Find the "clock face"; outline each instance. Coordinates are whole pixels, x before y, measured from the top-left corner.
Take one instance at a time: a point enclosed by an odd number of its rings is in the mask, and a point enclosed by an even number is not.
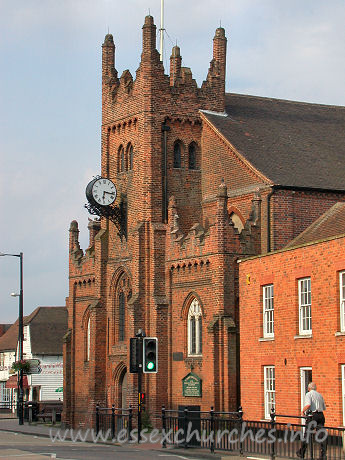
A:
[[[111,180],[104,178],[98,178],[93,184],[91,193],[94,200],[99,204],[103,206],[107,206],[111,204],[115,201],[117,195],[117,191],[115,186]]]

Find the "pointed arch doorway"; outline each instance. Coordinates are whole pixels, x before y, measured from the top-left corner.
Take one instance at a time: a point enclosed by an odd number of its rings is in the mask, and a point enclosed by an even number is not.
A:
[[[127,368],[124,368],[121,373],[119,377],[118,392],[118,399],[119,407],[125,409],[123,408],[127,408]]]

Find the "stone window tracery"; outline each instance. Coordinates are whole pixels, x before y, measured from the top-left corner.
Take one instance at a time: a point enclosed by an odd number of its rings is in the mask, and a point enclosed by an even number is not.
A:
[[[202,355],[202,311],[198,301],[195,297],[190,306],[188,312],[188,356],[198,355]]]

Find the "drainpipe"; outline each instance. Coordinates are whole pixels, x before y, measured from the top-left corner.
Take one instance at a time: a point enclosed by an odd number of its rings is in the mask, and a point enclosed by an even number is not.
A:
[[[169,130],[170,132],[170,127],[165,124],[165,121],[162,125],[163,139],[163,168],[162,181],[163,193],[162,208],[162,212],[163,222],[167,224],[168,218],[168,204],[167,177],[167,135]]]
[[[267,196],[267,252],[271,252],[271,215],[270,217],[271,211],[271,198],[275,192],[276,189],[273,185],[271,191]]]

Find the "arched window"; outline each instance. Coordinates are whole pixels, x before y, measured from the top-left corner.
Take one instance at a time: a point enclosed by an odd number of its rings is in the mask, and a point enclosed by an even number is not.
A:
[[[89,361],[90,359],[90,346],[91,342],[90,329],[90,315],[87,320],[85,334],[85,361]]]
[[[127,275],[124,272],[120,277],[117,285],[115,297],[115,324],[115,339],[118,341],[124,341],[126,338],[126,316],[127,304],[132,294],[130,281]]]
[[[234,226],[238,231],[240,234],[244,227],[242,220],[241,219],[236,213],[232,212],[229,217],[232,222]]]
[[[125,155],[124,148],[122,145],[119,147],[118,154],[118,172],[122,172],[125,171]]]
[[[196,145],[193,141],[189,146],[188,151],[188,159],[189,169],[196,169]]]
[[[125,171],[125,157],[124,150],[123,147],[121,151],[120,162],[121,172]]]
[[[119,340],[124,342],[125,338],[125,298],[124,293],[123,291],[119,293]]]
[[[176,142],[174,145],[174,158],[173,167],[176,168],[181,168],[181,144],[180,142]]]
[[[197,299],[194,299],[191,304],[189,308],[188,315],[188,355],[202,355],[202,313],[201,308]]]
[[[129,165],[128,169],[131,170],[133,169],[133,148],[132,144],[129,144],[127,148],[128,165]]]

